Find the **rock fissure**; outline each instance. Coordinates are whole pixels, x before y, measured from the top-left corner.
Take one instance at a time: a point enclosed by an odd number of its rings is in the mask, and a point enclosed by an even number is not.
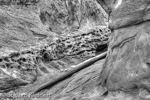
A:
[[[123,40],[119,43],[114,45],[112,48],[112,50],[115,48],[120,47],[118,48],[124,47],[122,46],[128,42],[132,41],[136,36],[136,33],[134,36],[130,37],[127,38]]]

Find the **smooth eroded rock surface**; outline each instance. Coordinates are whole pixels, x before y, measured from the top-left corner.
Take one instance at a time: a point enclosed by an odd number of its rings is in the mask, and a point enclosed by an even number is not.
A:
[[[102,71],[100,75],[99,80],[102,86],[107,87],[108,91],[117,91],[121,90],[122,91],[131,92],[135,91],[140,93],[139,89],[143,89],[149,91],[150,89],[150,78],[149,80],[150,74],[150,31],[149,26],[150,28],[149,16],[148,18],[149,12],[149,0],[125,0],[127,1],[119,0],[115,0],[114,4],[111,2],[107,2],[112,0],[106,0],[108,6],[111,10],[112,10],[110,14],[109,25],[113,31],[108,48],[108,55],[104,64]],[[148,91],[146,95],[147,96],[143,96],[144,100],[150,99],[149,98],[150,93]]]
[[[115,30],[113,33],[114,34],[111,41],[109,45],[109,50],[108,54],[107,59],[104,65],[104,69],[102,73],[104,84],[111,90],[117,90],[119,89],[126,90],[126,91],[134,89],[134,87],[139,87],[150,89],[149,85],[150,85],[149,77],[150,75],[150,68],[149,70],[150,64],[149,52],[150,50],[150,33],[149,29],[150,23],[148,22],[146,22],[141,24],[132,26],[127,28],[123,28]]]
[[[141,22],[150,20],[150,12],[149,14],[150,6],[150,1],[148,0],[101,0],[103,1],[104,1],[106,5],[110,11],[109,22],[109,27],[112,29],[117,29],[123,27],[130,26],[132,25],[141,23]],[[99,1],[100,1],[100,0],[96,0]]]

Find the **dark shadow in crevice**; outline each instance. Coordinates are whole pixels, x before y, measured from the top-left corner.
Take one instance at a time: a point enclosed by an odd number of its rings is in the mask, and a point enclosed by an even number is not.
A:
[[[104,44],[97,46],[96,51],[96,55],[100,54],[106,51],[107,51],[108,47],[108,45],[107,44]]]
[[[103,93],[103,96],[107,96],[108,95],[108,91],[107,91]]]

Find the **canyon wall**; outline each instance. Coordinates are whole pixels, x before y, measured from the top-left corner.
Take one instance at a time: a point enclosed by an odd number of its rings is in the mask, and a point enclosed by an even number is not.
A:
[[[47,93],[49,94],[49,97],[44,97],[48,100],[149,100],[150,98],[149,93],[150,95],[150,68],[149,70],[150,64],[150,54],[149,56],[150,48],[150,28],[149,30],[150,24],[149,20],[150,18],[149,14],[150,6],[150,0],[97,0],[98,3],[105,9],[109,16],[108,25],[112,32],[109,42],[107,56],[105,60],[99,61],[89,67],[78,72],[71,77],[57,84],[50,89],[44,90],[42,91],[43,95]],[[75,26],[78,30],[78,24],[71,23],[71,29]],[[44,23],[49,27],[51,20],[50,22]],[[61,34],[58,29],[56,34]],[[41,100],[41,98],[36,98],[37,100]],[[45,17],[45,22],[48,20]],[[64,30],[60,25],[61,29]],[[62,25],[64,26],[68,24]],[[53,30],[53,28],[50,29]],[[74,14],[69,14],[72,15]]]
[[[0,92],[4,92],[9,91],[21,85],[25,85],[33,83],[40,77],[45,78],[46,76],[49,78],[54,78],[62,73],[65,73],[75,65],[87,59],[96,55],[104,49],[105,50],[107,49],[107,45],[110,33],[110,31],[107,27],[107,20],[108,16],[101,6],[97,2],[96,0],[90,1],[92,0],[0,0],[0,78]]]
[[[150,54],[149,56],[150,50],[150,24],[149,20],[150,0],[96,0],[99,2],[109,15],[109,21],[108,25],[112,32],[111,35],[108,47],[108,51],[106,59],[104,61],[104,65],[103,62],[99,61],[87,68],[82,70],[71,77],[56,85],[50,89],[43,91],[43,95],[47,93],[51,95],[47,100],[149,100],[150,98],[150,67]],[[42,99],[37,99],[40,100]]]

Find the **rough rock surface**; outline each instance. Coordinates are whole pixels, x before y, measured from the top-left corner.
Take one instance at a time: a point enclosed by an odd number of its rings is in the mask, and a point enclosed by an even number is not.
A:
[[[25,84],[33,83],[37,78],[38,77],[43,77],[43,78],[47,75],[51,75],[51,77],[55,76],[67,71],[68,70],[75,65],[87,59],[96,55],[96,53],[106,51],[107,47],[108,38],[110,34],[110,30],[102,30],[100,29],[99,31],[95,31],[95,30],[85,34],[81,34],[67,37],[63,38],[60,38],[52,43],[42,47],[42,46],[38,49],[36,48],[19,52],[15,52],[11,53],[7,56],[2,56],[0,59],[1,59],[0,66],[1,71],[9,76],[12,80],[18,78],[16,79],[23,80],[21,81]],[[4,92],[7,88],[7,90],[12,89],[12,87],[21,86],[19,84],[15,86],[12,86],[15,84],[10,82],[10,86],[5,85],[7,82],[7,76],[5,80],[5,75],[0,79],[4,81],[4,83],[1,83],[1,91],[3,87]],[[3,85],[4,86],[6,87],[4,89]],[[107,32],[108,34],[104,33]]]
[[[53,89],[46,91],[43,95],[47,93],[53,94],[46,100],[104,100],[150,100],[150,68],[149,70],[150,64],[149,55],[150,47],[149,42],[150,44],[150,35],[149,37],[150,32],[149,11],[149,0],[100,0],[106,5],[107,9],[110,13],[109,25],[112,31],[110,42],[108,48],[108,54],[102,69],[100,67],[100,73],[99,77],[96,82],[92,83],[91,88],[90,86],[83,88],[87,82],[91,83],[90,82],[94,80],[88,78],[89,76],[92,77],[96,75],[91,75],[87,74],[88,71],[92,71],[90,69],[86,72],[85,69],[80,74],[80,72],[69,79],[65,81],[53,88],[57,91],[53,92]],[[88,89],[87,90],[83,92],[84,89]],[[79,82],[78,79],[82,79]],[[87,75],[87,77],[84,76]],[[94,84],[97,83],[97,85]]]
[[[70,78],[59,83],[55,86],[50,89],[41,92],[39,96],[35,97],[29,98],[35,100],[86,100],[150,100],[150,71],[149,67],[150,67],[149,55],[150,47],[149,43],[150,43],[149,29],[150,25],[149,20],[149,8],[150,0],[97,0],[102,6],[109,14],[109,26],[112,31],[111,37],[108,49],[108,54],[106,60],[97,62],[91,66],[75,74]],[[46,49],[40,48],[39,50],[35,50],[37,54],[41,54],[40,56],[36,56],[37,64],[39,69],[37,73],[42,76],[47,75],[45,69],[49,71],[49,68],[46,67],[46,63],[52,60],[59,59],[66,56],[59,54],[72,55],[76,55],[88,50],[93,51],[93,47],[88,45],[85,46],[84,42],[80,44],[78,36],[76,31],[86,31],[87,35],[81,35],[83,41],[88,40],[86,41],[91,42],[91,37],[89,41],[86,37],[90,37],[92,33],[87,32],[85,28],[97,25],[99,22],[103,23],[103,21],[99,21],[97,16],[93,13],[87,8],[95,7],[95,1],[85,0],[86,1],[78,0],[73,0],[71,1],[67,0],[63,1],[59,0],[55,1],[48,0],[44,0],[38,3],[23,2],[8,4],[11,5],[25,5],[25,7],[34,7],[30,5],[38,5],[40,9],[37,13],[38,13],[39,17],[34,17],[31,19],[39,18],[34,21],[38,21],[35,25],[37,25],[40,32],[45,32],[42,34],[47,34],[46,36],[48,41],[51,34],[49,34],[50,31],[54,32],[53,37],[59,36],[59,39],[53,38],[58,42],[52,44],[48,42],[49,44],[43,47]],[[18,95],[27,95],[31,92],[38,87],[39,83],[38,82],[31,84],[29,86],[23,87],[14,91],[9,92],[10,94],[17,93],[21,93]],[[58,72],[50,71],[54,73],[50,78],[50,74],[45,80],[40,79],[41,84],[45,83],[45,81],[52,80],[58,76]],[[68,39],[61,39],[60,33],[63,37],[71,33],[75,34],[72,39],[68,36],[72,43],[68,44]],[[26,75],[32,78],[25,79],[27,83],[34,79],[34,75],[28,74]],[[62,52],[49,53],[55,50],[59,50],[59,48],[64,49],[63,54]],[[4,26],[3,30],[10,29],[12,28],[5,28],[6,25],[5,23],[1,25]],[[94,42],[95,46],[99,45],[99,39],[98,42]],[[63,46],[61,41],[66,42],[66,46]],[[33,42],[29,41],[32,43],[36,43],[40,39],[36,37],[37,41]],[[11,95],[9,98],[12,99],[17,99]],[[84,49],[78,48],[78,47],[83,45]],[[4,38],[2,43],[7,43]],[[28,40],[34,40],[34,35],[33,37]],[[2,5],[7,5],[7,3],[2,3]],[[9,13],[12,9],[7,9]],[[26,98],[18,98],[24,100],[28,98]],[[70,47],[70,44],[74,44],[71,48]],[[72,48],[75,45],[77,49]],[[41,72],[44,68],[44,74]],[[49,96],[45,98],[41,96]],[[79,17],[74,16],[79,14]],[[93,38],[97,40],[96,38],[98,35]],[[15,24],[13,24],[13,31]],[[10,27],[11,24],[7,24]],[[79,1],[81,3],[78,5]],[[6,30],[9,32],[11,30]],[[69,48],[70,52],[67,48]]]
[[[96,0],[59,0],[41,0],[43,1],[39,4],[40,10],[40,18],[43,24],[46,25],[49,30],[58,34],[70,33],[74,31],[80,30],[81,31],[86,31],[88,27],[88,29],[92,28],[96,26],[106,26],[106,23],[108,15],[105,12],[102,8],[96,1]]]
[[[44,79],[50,78],[54,78],[62,73],[66,72],[75,65],[89,58],[94,56],[98,53],[107,48],[108,38],[110,34],[110,29],[106,28],[107,24],[106,23],[107,15],[100,5],[94,0],[93,1],[87,0],[33,0],[0,0],[0,81],[0,92],[5,92],[13,89],[21,85],[25,85],[33,83],[37,80],[43,82],[44,82]]]

